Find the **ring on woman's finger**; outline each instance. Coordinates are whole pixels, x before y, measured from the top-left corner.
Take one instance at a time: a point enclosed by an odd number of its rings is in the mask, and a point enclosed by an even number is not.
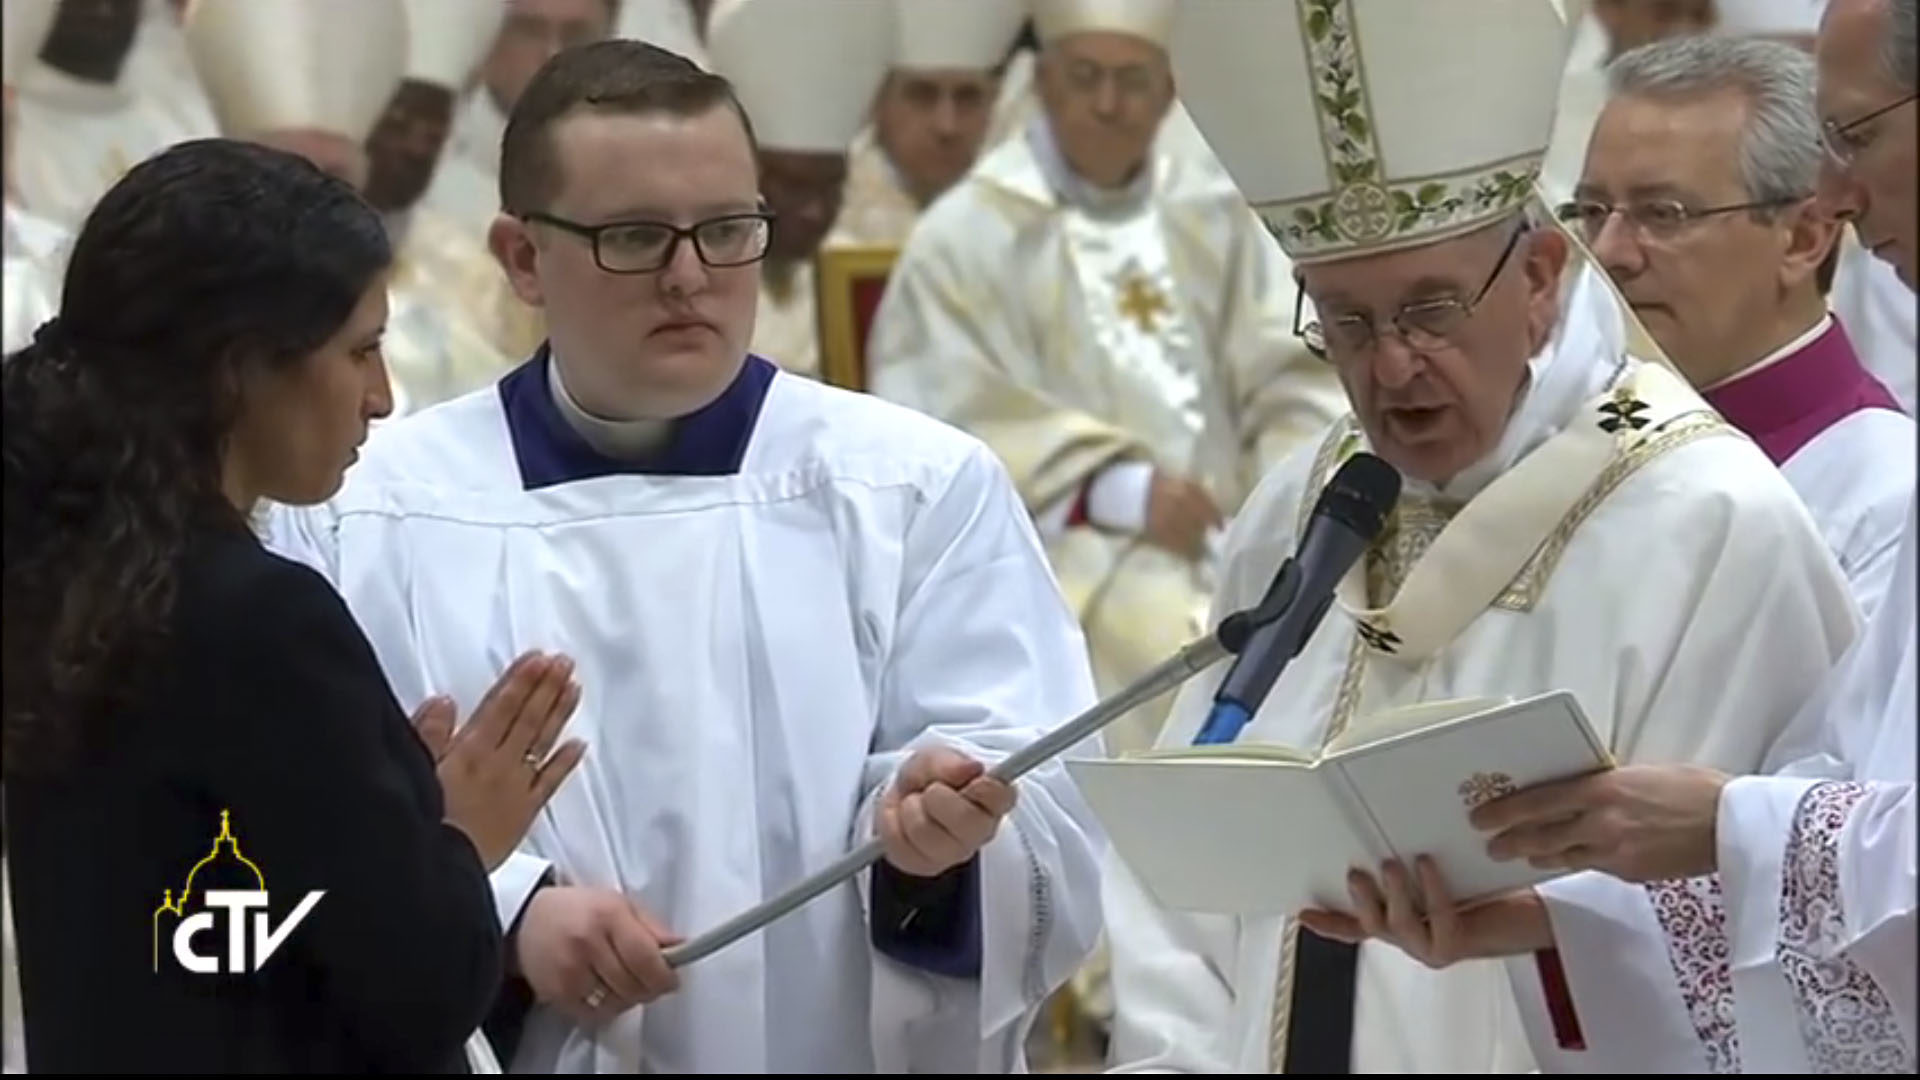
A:
[[[597,1010],[607,1000],[607,989],[603,986],[597,986],[585,996],[584,1003],[589,1010]]]
[[[529,751],[522,755],[523,762],[531,769],[537,770],[542,762],[539,754],[533,751]]]

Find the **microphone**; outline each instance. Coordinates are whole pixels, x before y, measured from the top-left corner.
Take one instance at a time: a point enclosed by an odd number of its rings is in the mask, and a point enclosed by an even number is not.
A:
[[[1358,452],[1341,467],[1319,497],[1294,556],[1285,561],[1258,607],[1247,613],[1253,628],[1221,683],[1212,709],[1192,745],[1231,744],[1258,710],[1285,667],[1298,654],[1318,626],[1332,601],[1335,587],[1380,532],[1400,493],[1401,477],[1389,464],[1374,455]]]
[[[1227,616],[1216,630],[1192,642],[1118,692],[1013,753],[988,770],[990,777],[1009,783],[1089,737],[1138,706],[1172,690],[1228,656],[1236,655],[1199,742],[1230,742],[1256,710],[1287,662],[1299,651],[1326,610],[1334,585],[1383,527],[1385,515],[1398,497],[1400,476],[1381,459],[1362,453],[1346,462],[1317,502],[1296,556],[1285,562],[1259,606]],[[882,857],[882,844],[875,837],[774,897],[736,915],[711,930],[662,953],[669,967],[680,969],[737,942],[865,870]],[[1206,732],[1220,727],[1224,737],[1207,739]]]

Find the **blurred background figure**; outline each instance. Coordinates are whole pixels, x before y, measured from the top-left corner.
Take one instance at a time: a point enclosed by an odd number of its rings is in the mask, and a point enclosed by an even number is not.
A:
[[[466,0],[404,0],[408,26],[408,70],[366,143],[370,160],[369,201],[383,211],[396,245],[395,289],[443,312],[449,321],[472,329],[499,356],[514,361],[531,354],[544,337],[544,323],[538,312],[518,299],[487,246],[486,234],[423,199],[431,179],[446,165],[448,125],[462,89],[469,86],[496,37],[505,6],[488,4],[477,8]]]
[[[508,113],[524,88],[547,59],[564,48],[611,37],[622,0],[505,0],[504,18],[480,68],[479,84],[467,91],[456,112],[447,152],[437,169],[424,199],[457,227],[483,237],[501,207],[498,186],[500,147]]]
[[[758,146],[760,191],[774,217],[770,249],[765,261],[751,350],[795,373],[817,378],[820,364],[813,260],[840,212],[847,177],[849,145],[865,119],[894,49],[892,0],[722,0],[714,6],[707,40],[714,71],[730,80],[751,121]]]
[[[712,8],[711,0],[620,0],[613,37],[643,41],[683,56],[703,68],[710,68],[705,42],[707,20]]]
[[[15,191],[25,209],[72,231],[104,191],[135,163],[173,142],[215,134],[214,119],[195,83],[178,77],[184,65],[175,7],[157,0],[61,0],[37,59],[18,75],[17,138],[24,151],[16,164]]]
[[[948,0],[896,0],[895,47],[891,65],[873,105],[869,124],[856,135],[851,148],[845,200],[828,245],[899,247],[922,210],[966,174],[986,145],[1001,90],[1001,75],[1028,7],[1024,0],[974,0],[961,6]]]
[[[395,0],[344,5],[323,0],[195,0],[185,27],[189,46],[225,135],[296,152],[363,191],[372,172],[366,141],[401,81],[407,60],[407,11]],[[395,386],[395,415],[422,408],[492,382],[511,364],[455,312],[412,289],[393,286],[384,348]]]
[[[407,23],[407,58],[403,77],[366,142],[371,166],[365,194],[369,203],[389,217],[390,232],[404,232],[405,217],[422,199],[448,144],[456,105],[497,36],[504,8],[494,4],[476,6],[462,0],[403,0]]]
[[[0,121],[0,139],[4,139],[4,150],[0,152],[0,177],[4,177],[4,295],[0,302],[0,350],[8,354],[25,345],[35,328],[56,310],[64,252],[70,233],[23,208],[16,198],[14,174],[18,133],[16,122],[16,82],[44,41],[56,10],[56,0],[5,0],[3,32],[4,70],[0,72],[0,97],[5,115]],[[7,1008],[14,1009],[17,998],[9,993]],[[13,963],[9,948],[7,964]]]
[[[1084,624],[1102,692],[1114,692],[1196,635],[1210,596],[1210,541],[1263,471],[1332,419],[1340,398],[1334,377],[1290,331],[1294,291],[1289,264],[1217,165],[1158,138],[1176,93],[1166,59],[1177,5],[1146,0],[1044,0],[1035,7],[1042,46],[1037,78],[1040,106],[1020,136],[991,151],[915,225],[877,314],[869,344],[876,393],[934,414],[986,440],[1009,466],[1047,541],[1054,568]],[[1106,732],[1110,749],[1151,745],[1166,711],[1165,701],[1144,707]]]

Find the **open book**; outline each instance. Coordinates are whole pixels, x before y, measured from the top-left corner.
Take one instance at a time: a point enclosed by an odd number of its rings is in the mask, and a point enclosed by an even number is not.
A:
[[[1389,858],[1434,857],[1456,903],[1546,881],[1557,873],[1533,869],[1526,861],[1496,862],[1485,853],[1489,836],[1471,828],[1467,812],[1482,802],[1538,783],[1578,776],[1613,766],[1571,693],[1558,691],[1522,700],[1477,699],[1428,702],[1383,712],[1354,723],[1317,758],[1290,747],[1256,743],[1162,749],[1111,760],[1068,761],[1067,767],[1109,834],[1113,847],[1151,894],[1170,909],[1238,915],[1290,915],[1309,907],[1350,908],[1345,875],[1353,867],[1374,872]]]

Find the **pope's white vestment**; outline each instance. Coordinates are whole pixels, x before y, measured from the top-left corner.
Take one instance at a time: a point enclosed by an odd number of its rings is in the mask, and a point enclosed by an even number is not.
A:
[[[1639,886],[1594,873],[1570,876],[1544,890],[1583,1046],[1561,1046],[1546,1006],[1524,971],[1515,978],[1530,1034],[1546,1070],[1591,1072],[1910,1073],[1916,1068],[1916,910],[1915,731],[1916,537],[1911,507],[1887,601],[1823,688],[1767,757],[1768,774],[1735,778],[1722,792],[1717,825],[1718,872],[1712,877]]]
[[[776,893],[870,837],[872,805],[912,750],[943,744],[990,762],[1088,706],[1093,695],[1082,640],[1005,472],[978,441],[892,405],[788,375],[755,357],[717,402],[683,420],[650,473],[623,467],[587,449],[552,404],[543,353],[492,387],[380,429],[334,501],[313,510],[277,510],[266,528],[274,545],[322,569],[342,590],[406,707],[449,692],[467,714],[514,656],[538,648],[573,656],[583,696],[567,734],[587,741],[588,755],[494,878],[504,925],[550,867],[562,883],[620,889],[689,938]],[[1057,762],[1023,779],[1016,808],[978,858],[979,977],[949,977],[906,966],[870,946],[866,884],[841,886],[763,931],[685,969],[681,990],[593,1032],[537,1007],[511,1067],[532,1072],[1006,1071],[1022,1064],[1022,1038],[1040,1003],[1088,956],[1098,931],[1098,858],[1105,841]]]
[[[922,215],[896,265],[872,326],[869,348],[873,392],[935,415],[982,438],[1006,462],[1029,508],[1044,521],[1112,466],[1142,469],[1130,510],[1144,521],[1145,473],[1157,468],[1201,483],[1224,514],[1232,515],[1263,472],[1322,429],[1340,408],[1334,374],[1290,334],[1294,289],[1288,262],[1213,161],[1159,147],[1132,186],[1104,192],[1076,177],[1053,141],[1044,113],[1035,115],[1024,135],[1000,145]],[[1048,530],[1048,556],[1087,632],[1101,691],[1111,694],[1202,632],[1211,568],[1163,551],[1128,530],[1090,525]],[[1167,706],[1158,702],[1110,733],[1111,745],[1132,749],[1150,743]]]
[[[1790,487],[1754,445],[1723,422],[1673,372],[1628,357],[1616,306],[1592,271],[1580,272],[1498,447],[1439,491],[1410,478],[1387,531],[1339,588],[1336,604],[1241,738],[1311,749],[1377,711],[1417,701],[1572,690],[1617,760],[1691,762],[1751,770],[1857,633],[1853,604],[1824,541]],[[1279,1065],[1290,1037],[1297,925],[1290,920],[1196,915],[1160,909],[1120,865],[1109,861],[1106,894],[1117,1008],[1113,1059],[1126,1070],[1266,1071]],[[1505,971],[1497,960],[1431,970],[1389,945],[1370,941],[1359,946],[1351,1060],[1354,1072],[1516,1072],[1535,1066]],[[1350,418],[1261,484],[1231,528],[1216,616],[1256,603],[1297,541],[1318,492],[1345,454],[1366,444]],[[1163,745],[1187,744],[1206,714],[1219,672],[1188,685],[1161,740]],[[1248,857],[1287,858],[1287,825],[1276,823],[1272,848]]]

